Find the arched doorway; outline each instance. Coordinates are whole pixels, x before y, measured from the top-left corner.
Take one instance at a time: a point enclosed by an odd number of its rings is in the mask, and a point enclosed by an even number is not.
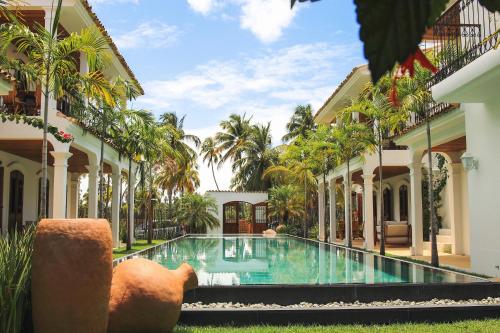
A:
[[[268,219],[267,212],[267,203],[265,202],[254,204],[242,201],[234,201],[223,204],[223,234],[245,234],[260,233],[267,229],[267,223]]]
[[[11,234],[13,232],[17,229],[19,232],[22,228],[23,224],[23,205],[24,183],[24,176],[19,170],[15,170],[10,173],[10,181],[9,204],[8,225],[8,229]]]

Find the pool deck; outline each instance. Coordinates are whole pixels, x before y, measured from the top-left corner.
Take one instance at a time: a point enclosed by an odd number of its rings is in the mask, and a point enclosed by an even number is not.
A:
[[[437,254],[439,255],[440,265],[448,267],[472,272],[471,269],[471,265],[470,256],[462,255],[453,255],[448,253],[440,252]],[[411,251],[409,247],[401,247],[391,246],[387,245],[386,248],[386,253],[396,256],[407,257],[416,260],[424,261],[430,263],[431,261],[431,254],[429,250],[424,250],[424,256],[412,256]],[[353,247],[363,249],[363,240],[353,240]],[[380,252],[379,245],[376,245],[374,252]],[[337,244],[343,245],[343,240],[337,240]]]

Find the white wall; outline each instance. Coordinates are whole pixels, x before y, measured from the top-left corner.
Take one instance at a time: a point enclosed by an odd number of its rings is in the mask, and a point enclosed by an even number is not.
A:
[[[255,204],[267,201],[268,199],[268,194],[265,192],[241,192],[219,191],[207,191],[206,194],[207,195],[214,198],[217,202],[218,211],[216,216],[220,222],[220,227],[212,229],[207,231],[207,234],[216,235],[223,235],[223,205],[228,202],[237,201],[243,201],[251,204]]]

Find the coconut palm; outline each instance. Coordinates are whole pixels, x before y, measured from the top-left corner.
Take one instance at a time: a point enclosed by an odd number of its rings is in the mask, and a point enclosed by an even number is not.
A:
[[[314,122],[314,118],[312,108],[310,104],[304,105],[298,105],[295,109],[293,114],[290,120],[286,125],[287,133],[282,137],[283,142],[288,142],[300,136],[306,138],[311,130],[315,130],[316,126]]]
[[[218,163],[221,158],[221,155],[219,149],[216,144],[214,138],[208,136],[203,142],[201,146],[201,150],[203,162],[206,162],[211,169],[213,178],[217,189],[219,192],[219,187],[217,181],[214,170],[214,165]]]
[[[290,218],[294,218],[302,216],[304,213],[304,207],[300,195],[300,189],[294,185],[288,184],[286,185],[282,185],[271,188],[269,192],[269,206],[270,216],[278,218],[281,224],[288,225]]]
[[[242,116],[235,114],[231,114],[228,120],[221,121],[220,126],[222,131],[216,133],[215,140],[219,147],[221,152],[225,152],[219,162],[219,166],[228,160],[236,161],[241,158],[242,148],[248,141],[252,132],[250,122],[251,118],[247,119],[245,114]]]
[[[373,133],[365,124],[353,123],[345,122],[342,126],[334,128],[332,132],[333,139],[337,146],[337,154],[339,161],[337,161],[346,163],[347,173],[348,177],[345,186],[345,196],[347,196],[347,210],[348,214],[345,218],[345,226],[347,234],[348,247],[352,247],[351,213],[351,180],[350,163],[351,159],[363,153],[367,148],[369,146],[374,144]]]
[[[40,215],[42,218],[47,216],[46,207],[48,169],[47,164],[48,143],[47,139],[48,131],[48,113],[49,99],[51,95],[55,98],[62,96],[64,89],[67,85],[68,77],[73,82],[76,75],[81,77],[86,76],[89,80],[98,76],[94,71],[102,68],[108,53],[108,42],[96,28],[83,29],[80,34],[73,33],[63,39],[58,33],[58,29],[62,0],[59,0],[53,16],[54,18],[50,31],[35,22],[33,29],[18,23],[10,23],[0,26],[0,38],[2,65],[7,69],[16,69],[23,75],[26,81],[43,87],[42,92],[44,96],[43,123],[42,168]],[[77,64],[74,55],[80,53],[85,54],[89,64],[90,73],[83,75],[78,74],[79,63]],[[28,61],[25,63],[19,60],[8,60],[7,52],[10,45],[14,45],[18,53],[25,55]],[[103,98],[110,99],[109,95],[105,94]]]
[[[266,170],[277,163],[278,159],[277,151],[271,147],[271,143],[270,122],[266,125],[255,125],[251,127],[249,139],[245,144],[241,146],[234,152],[241,157],[233,162],[232,167],[234,174],[231,184],[232,188],[237,190],[252,191],[265,191],[271,187],[271,182],[263,176]]]
[[[212,229],[220,226],[220,222],[216,216],[218,211],[217,204],[214,198],[207,196],[203,196],[196,193],[188,193],[178,199],[176,210],[176,219],[179,224],[187,226],[192,233],[205,233],[208,229]]]

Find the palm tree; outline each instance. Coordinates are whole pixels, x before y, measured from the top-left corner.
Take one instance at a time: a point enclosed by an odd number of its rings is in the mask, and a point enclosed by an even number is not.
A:
[[[95,75],[94,71],[101,69],[108,53],[107,41],[96,28],[82,30],[80,34],[73,33],[62,39],[57,30],[59,22],[62,0],[59,0],[53,16],[54,18],[50,32],[36,22],[33,31],[25,25],[17,23],[4,24],[0,28],[0,41],[3,66],[7,69],[16,69],[25,77],[27,82],[32,82],[37,85],[43,86],[42,92],[44,96],[42,160],[42,173],[40,202],[40,218],[47,217],[46,206],[48,169],[47,165],[48,157],[48,112],[49,98],[51,94],[57,97],[63,95],[63,90],[67,85],[68,81],[74,82],[75,76],[79,76],[75,55],[81,52],[86,55],[91,73],[87,74],[87,78],[91,78]],[[8,60],[7,52],[10,45],[14,45],[19,53],[25,55],[28,61],[25,63],[18,60]]]
[[[144,110],[124,110],[121,114],[120,132],[114,133],[114,137],[117,143],[121,145],[121,149],[127,156],[129,161],[128,170],[128,203],[129,207],[134,207],[134,202],[131,202],[131,192],[136,184],[132,184],[132,161],[140,162],[143,158],[143,156],[148,150],[150,146],[155,145],[155,143],[147,139],[151,128],[155,125],[154,117],[151,112]],[[127,250],[131,250],[131,237],[133,230],[131,230],[131,214],[128,214],[127,225]],[[134,211],[129,208],[132,213]]]
[[[212,174],[216,187],[218,191],[220,190],[217,182],[214,170],[214,164],[217,164],[221,158],[221,155],[219,149],[216,145],[215,140],[211,137],[207,137],[204,141],[201,147],[201,153],[203,154],[202,159],[203,157],[203,162],[207,162],[208,166],[211,167]]]
[[[235,114],[231,114],[228,120],[221,121],[220,126],[223,131],[216,133],[215,140],[219,146],[220,150],[225,152],[219,162],[219,166],[228,160],[237,160],[241,158],[242,148],[246,144],[250,137],[251,133],[251,127],[250,122],[251,118],[247,119],[245,114],[242,116]]]
[[[289,184],[285,185],[282,185],[271,188],[269,192],[269,206],[270,216],[278,218],[281,224],[288,225],[290,218],[299,217],[304,214],[304,207],[301,201],[299,189],[293,185]]]
[[[363,153],[369,145],[373,145],[373,132],[364,124],[346,122],[341,127],[337,127],[332,130],[332,135],[337,147],[339,162],[345,162],[347,169],[347,181],[345,187],[345,196],[347,196],[347,210],[348,214],[345,218],[345,226],[347,234],[348,247],[352,247],[351,214],[351,184],[350,161],[353,158]]]
[[[270,130],[270,122],[266,125],[255,125],[251,127],[249,139],[245,144],[240,146],[234,153],[241,157],[233,162],[232,168],[234,173],[232,181],[231,187],[237,190],[252,191],[265,191],[271,187],[271,182],[263,176],[266,170],[277,163],[278,159],[277,151],[271,147],[272,140]]]
[[[433,102],[432,96],[426,85],[430,78],[431,73],[416,65],[414,77],[404,77],[399,80],[397,92],[401,100],[400,109],[408,115],[412,113],[425,117],[427,141],[428,177],[428,187],[429,215],[431,230],[431,264],[436,267],[440,266],[437,246],[437,235],[439,227],[436,215],[436,210],[434,196],[434,185],[432,165],[432,143],[430,122],[431,118],[430,113]]]
[[[189,193],[179,198],[176,213],[176,218],[178,223],[189,227],[191,233],[205,233],[208,229],[212,229],[220,226],[220,223],[217,217],[217,204],[214,198],[207,196],[203,196],[196,193]]]
[[[288,142],[300,136],[306,138],[310,132],[316,128],[316,123],[315,125],[314,118],[312,108],[310,104],[304,105],[298,105],[295,109],[293,114],[290,120],[286,126],[287,130],[287,134],[284,135],[282,139],[283,142]]]

